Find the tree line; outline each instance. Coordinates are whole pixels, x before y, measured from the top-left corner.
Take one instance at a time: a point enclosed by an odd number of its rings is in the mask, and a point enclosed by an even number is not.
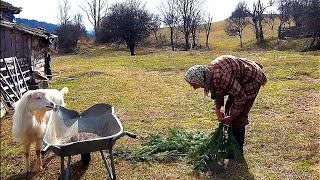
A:
[[[107,0],[86,0],[86,3],[79,7],[85,12],[87,18],[93,26],[94,32],[94,38],[97,43],[116,43],[120,44],[125,43],[130,51],[131,55],[135,55],[135,47],[152,35],[158,44],[164,39],[159,32],[161,25],[165,26],[169,31],[170,42],[169,43],[172,50],[179,48],[186,50],[198,47],[198,43],[200,31],[205,31],[205,48],[210,49],[208,41],[212,27],[212,16],[205,11],[205,0],[166,0],[157,7],[159,14],[152,13],[148,10],[143,2],[139,0],[131,0],[114,3],[108,7]],[[253,4],[249,5],[244,1],[238,3],[229,18],[226,19],[226,27],[225,32],[231,36],[239,36],[240,46],[242,47],[243,32],[246,26],[251,25],[254,29],[257,43],[265,42],[264,29],[266,25],[270,26],[273,30],[275,23],[275,19],[279,19],[280,23],[278,30],[280,33],[284,25],[292,23],[296,26],[301,27],[311,35],[312,39],[309,45],[310,49],[319,49],[319,14],[319,0],[271,0],[265,5],[261,0],[257,0]],[[73,51],[79,38],[85,36],[85,28],[83,24],[83,18],[79,13],[70,17],[70,6],[68,0],[63,0],[59,5],[59,16],[60,24],[57,30],[57,35],[59,36],[60,48],[65,52],[69,52]],[[278,12],[268,11],[269,7],[277,7]]]
[[[245,1],[239,2],[229,18],[226,20],[227,24],[225,30],[228,35],[233,36],[239,36],[240,46],[242,46],[243,31],[247,25],[251,25],[254,27],[256,40],[259,43],[265,41],[264,34],[264,24],[269,25],[273,31],[275,20],[279,18],[280,22],[278,28],[278,38],[284,38],[282,32],[286,24],[290,27],[293,26],[292,30],[300,29],[299,34],[305,35],[305,37],[310,37],[310,41],[308,42],[306,50],[315,50],[320,49],[320,1],[318,0],[270,0],[268,4],[264,4],[259,0],[252,4],[251,9]],[[278,11],[277,13],[272,11],[266,12],[267,9],[272,6],[276,6]]]

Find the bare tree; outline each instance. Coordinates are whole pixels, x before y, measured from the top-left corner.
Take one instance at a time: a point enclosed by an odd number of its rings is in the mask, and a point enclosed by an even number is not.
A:
[[[319,50],[320,48],[320,5],[320,1],[318,0],[304,0],[305,2],[305,11],[303,19],[303,25],[305,28],[307,32],[311,34],[311,36],[310,40],[307,45],[308,47],[304,50]]]
[[[244,2],[239,2],[237,5],[235,10],[233,11],[231,16],[227,19],[227,23],[225,31],[228,35],[233,36],[238,35],[239,37],[241,49],[243,47],[242,38],[244,28],[249,24],[249,20],[248,20],[246,11],[247,7],[247,4]]]
[[[168,0],[164,3],[161,3],[160,7],[158,7],[159,10],[161,14],[163,23],[170,28],[170,39],[171,47],[174,52],[175,49],[174,36],[176,25],[177,27],[177,22],[178,18],[176,5],[175,2],[177,1],[173,0]]]
[[[294,22],[296,27],[302,27],[304,23],[305,19],[304,19],[307,8],[307,3],[308,5],[309,0],[290,0],[289,2],[290,4],[289,9],[289,13],[291,17],[291,18]]]
[[[79,35],[77,35],[77,39],[78,41],[81,37],[85,37],[87,36],[86,31],[86,29],[83,22],[83,18],[81,14],[79,13],[77,13],[74,17],[72,21],[75,27],[76,32],[75,33]]]
[[[62,3],[60,0],[58,6],[59,7],[59,11],[58,18],[60,22],[60,25],[64,25],[70,22],[71,21],[70,8],[69,1],[67,0],[62,0]]]
[[[157,46],[159,44],[158,37],[158,33],[161,23],[161,21],[159,15],[153,14],[152,17],[151,27],[151,31],[153,34],[155,38]]]
[[[150,35],[152,29],[153,19],[152,20],[153,15],[145,8],[145,4],[143,4],[138,0],[132,0],[119,3],[115,3],[110,7],[110,11],[107,16],[103,21],[101,25],[103,31],[99,35],[110,37],[110,38],[105,40],[109,42],[114,42],[121,43],[125,42],[130,50],[131,55],[134,56],[135,54],[135,48],[138,44],[138,43],[142,41]]]
[[[274,30],[275,21],[277,17],[275,12],[273,11],[269,11],[268,15],[264,18],[264,22],[268,25],[270,26],[272,31]]]
[[[197,12],[201,11],[202,5],[203,5],[203,1],[201,0],[177,0],[176,3],[177,3],[177,7],[180,20],[179,28],[180,27],[181,28],[181,32],[184,34],[185,44],[185,50],[189,50],[190,49],[189,38],[192,32],[192,30],[196,27],[193,27],[193,23],[199,13]]]
[[[278,38],[282,38],[281,35],[281,31],[285,23],[289,22],[290,18],[289,11],[290,4],[290,0],[279,0],[278,3],[278,10],[279,14],[278,17],[280,21],[278,28]]]
[[[201,15],[201,10],[199,9],[195,11],[193,17],[192,15],[191,28],[192,44],[193,47],[197,46],[196,38],[197,36],[197,30],[198,30],[200,25],[203,21],[202,14]]]
[[[212,15],[211,17],[209,13],[208,16],[208,18],[204,25],[205,32],[206,36],[206,48],[209,49],[210,49],[209,45],[208,43],[211,30],[212,24]]]
[[[313,50],[319,50],[320,48],[320,2],[319,0],[279,0],[278,7],[280,22],[278,33],[278,37],[283,38],[287,34],[282,32],[282,26],[287,22],[293,21],[295,26],[287,28],[288,32],[294,32],[294,38],[307,38],[307,47],[302,51]]]
[[[107,11],[107,0],[86,0],[86,4],[79,7],[86,13],[86,14],[89,21],[92,25],[94,29],[95,36],[100,26],[101,22],[104,17],[106,17]]]
[[[258,1],[253,3],[252,8],[252,10],[248,9],[247,8],[247,12],[250,16],[252,21],[250,24],[254,26],[255,30],[255,33],[257,42],[261,42],[264,41],[263,26],[263,22],[262,24],[264,17],[264,13],[267,8],[272,6],[274,4],[274,0],[269,0],[269,1],[268,5],[264,5],[261,1],[262,0],[258,0]]]
[[[59,47],[59,51],[61,51],[65,53],[69,53],[77,51],[76,50],[77,44],[79,39],[86,36],[86,33],[85,28],[83,24],[81,15],[80,14],[76,14],[72,20],[67,22],[66,24],[62,24],[58,26],[56,30],[59,37],[59,41],[58,43]]]

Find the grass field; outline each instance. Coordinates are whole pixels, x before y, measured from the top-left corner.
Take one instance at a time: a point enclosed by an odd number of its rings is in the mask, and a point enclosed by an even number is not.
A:
[[[250,123],[247,127],[245,147],[245,164],[230,163],[225,172],[218,174],[199,174],[194,171],[191,165],[184,161],[168,163],[146,162],[132,163],[116,157],[116,170],[118,179],[288,179],[319,179],[320,164],[319,145],[320,130],[319,113],[319,74],[320,52],[312,52],[304,53],[289,51],[234,51],[237,45],[228,48],[228,41],[225,45],[212,42],[212,47],[217,47],[212,51],[175,51],[177,52],[151,49],[138,49],[136,57],[130,57],[128,51],[116,50],[96,47],[81,55],[54,56],[52,67],[54,76],[50,87],[59,89],[66,86],[70,89],[65,99],[68,108],[74,109],[80,112],[97,103],[107,103],[113,105],[117,114],[126,130],[137,134],[137,139],[121,138],[116,145],[116,149],[132,149],[140,147],[142,143],[146,142],[149,134],[158,134],[165,137],[169,128],[175,127],[193,131],[212,132],[218,125],[213,109],[213,103],[209,98],[204,96],[201,90],[194,91],[183,79],[185,71],[194,64],[207,64],[216,57],[226,53],[254,60],[264,65],[264,70],[268,78],[268,83],[261,90],[251,112]],[[59,179],[60,159],[51,153],[44,160],[44,171],[37,173],[22,174],[23,160],[21,151],[11,139],[12,111],[1,122],[1,179]],[[74,156],[72,160],[71,179],[105,179],[107,174],[99,153],[93,153],[93,158],[87,170],[80,167],[78,156]],[[32,162],[30,166],[34,167],[35,153],[32,151]],[[233,38],[232,43],[236,44],[237,40]]]

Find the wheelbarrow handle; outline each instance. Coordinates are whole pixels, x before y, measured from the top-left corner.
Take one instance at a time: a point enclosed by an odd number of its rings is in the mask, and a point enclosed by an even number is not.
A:
[[[130,137],[131,138],[136,138],[137,137],[134,133],[126,131],[123,132],[119,135],[116,137],[112,139],[112,147],[118,139],[126,135]]]
[[[41,155],[44,156],[47,152],[47,151],[50,146],[48,143],[44,148],[41,149]]]
[[[61,150],[61,148],[57,146],[50,144],[45,144],[45,145],[41,150],[40,152],[42,156],[45,156],[47,154],[48,150],[52,150],[52,148],[55,148]]]
[[[125,131],[125,134],[131,138],[135,138],[134,139],[138,136],[137,135],[131,132]]]

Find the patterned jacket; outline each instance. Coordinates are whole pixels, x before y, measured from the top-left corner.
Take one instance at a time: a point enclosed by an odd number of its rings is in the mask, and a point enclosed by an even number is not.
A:
[[[224,105],[224,95],[231,95],[235,98],[230,110],[229,114],[235,117],[241,112],[246,101],[256,97],[259,91],[260,87],[266,84],[267,80],[265,75],[262,70],[262,65],[246,59],[242,58],[238,58],[234,56],[229,55],[225,55],[217,58],[211,62],[208,66],[210,70],[210,74],[206,78],[207,83],[212,87],[209,87],[211,94],[212,99],[215,99],[215,104],[222,106]]]

